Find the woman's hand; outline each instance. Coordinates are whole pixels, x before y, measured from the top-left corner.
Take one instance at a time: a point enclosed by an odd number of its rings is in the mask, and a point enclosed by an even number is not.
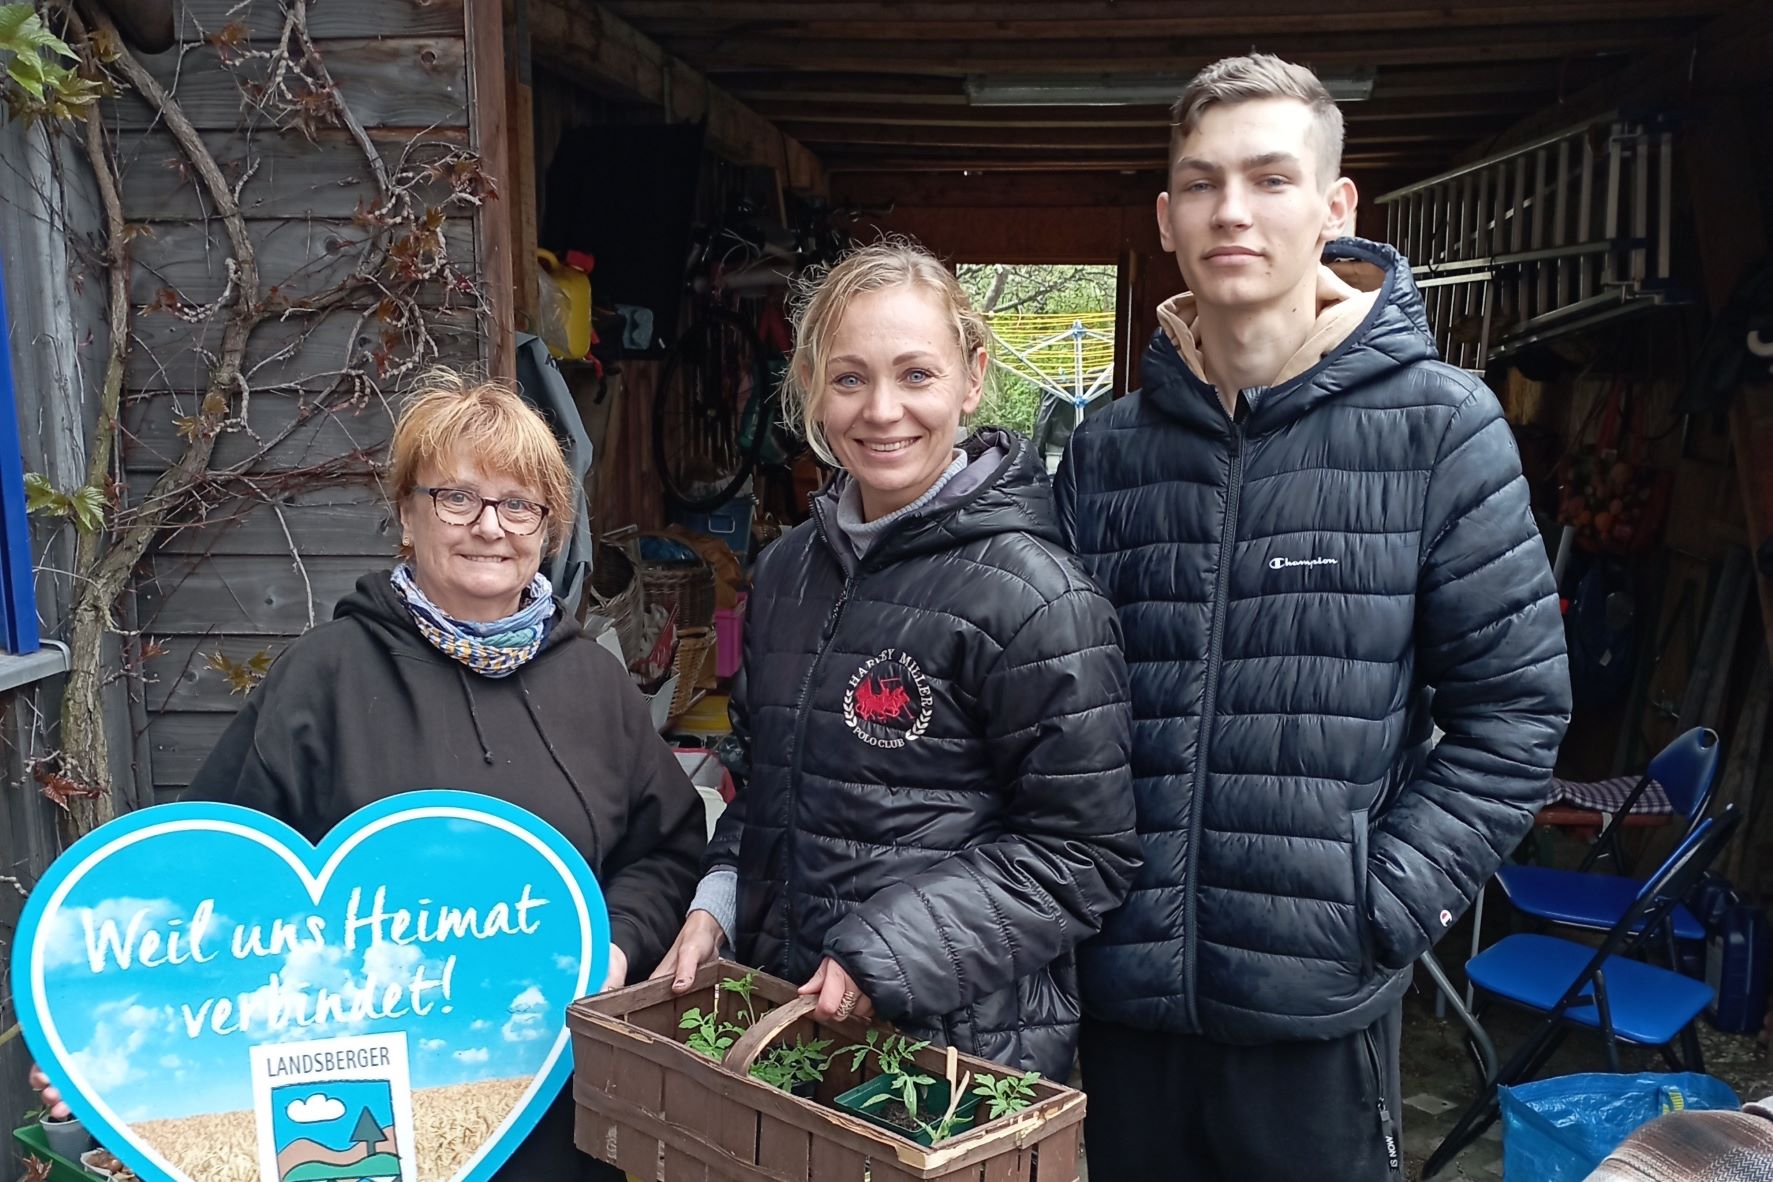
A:
[[[43,1107],[50,1118],[58,1120],[64,1119],[72,1115],[70,1108],[63,1100],[59,1089],[54,1086],[39,1066],[33,1063],[30,1069],[28,1079],[30,1087],[38,1092]]]
[[[720,925],[709,912],[698,909],[689,913],[680,932],[651,976],[655,979],[669,975],[673,977],[672,992],[681,995],[690,989],[697,970],[716,959],[725,934]]]
[[[627,984],[628,960],[624,951],[612,942],[610,946],[610,968],[605,982],[599,992],[605,992],[621,988]]]
[[[873,1004],[841,966],[833,958],[826,957],[811,979],[799,988],[799,995],[817,995],[818,1001],[814,1011],[817,1018],[827,1020],[843,1020],[852,1017],[867,1019],[874,1014]]]

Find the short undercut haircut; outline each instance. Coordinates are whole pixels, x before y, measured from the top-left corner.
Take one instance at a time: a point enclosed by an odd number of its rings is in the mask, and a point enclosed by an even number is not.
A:
[[[1321,186],[1326,187],[1339,177],[1345,131],[1343,115],[1324,84],[1310,69],[1269,54],[1253,54],[1217,60],[1194,77],[1171,109],[1170,163],[1173,167],[1185,138],[1197,128],[1204,113],[1214,107],[1270,98],[1290,98],[1304,103],[1313,113],[1314,143],[1321,173]]]

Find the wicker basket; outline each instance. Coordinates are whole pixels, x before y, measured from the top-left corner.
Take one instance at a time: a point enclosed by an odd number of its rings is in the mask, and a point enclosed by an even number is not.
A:
[[[810,1100],[778,1090],[749,1075],[746,1068],[767,1042],[831,1037],[837,1048],[860,1043],[870,1028],[894,1034],[891,1026],[857,1020],[821,1022],[795,1002],[794,984],[757,973],[753,994],[765,1012],[720,1065],[683,1046],[679,1020],[691,1008],[706,1008],[716,1000],[715,981],[744,977],[745,968],[720,960],[700,969],[690,992],[674,997],[669,977],[575,1001],[566,1015],[574,1051],[575,1142],[581,1150],[640,1178],[693,1179],[697,1182],[899,1182],[940,1178],[954,1182],[1075,1182],[1084,1096],[1046,1080],[1036,1084],[1034,1104],[1019,1113],[977,1125],[930,1148],[828,1105],[863,1080],[845,1054],[834,1058]],[[928,1047],[912,1057],[925,1072],[939,1078],[944,1075],[944,1052]],[[1003,1075],[1010,1070],[964,1054],[958,1063],[966,1072]],[[733,1020],[738,998],[724,991],[717,996],[722,1018]]]
[[[638,568],[645,603],[649,605],[676,606],[679,628],[696,628],[712,626],[716,608],[716,581],[713,568],[697,557],[690,561],[663,562],[642,560]]]
[[[704,681],[713,675],[717,644],[717,635],[712,627],[682,628],[678,634],[678,646],[674,661],[674,670],[678,678],[668,715],[672,722],[687,712],[698,694],[705,688]]]
[[[600,614],[610,619],[622,648],[624,659],[631,661],[638,657],[644,620],[643,586],[632,559],[621,547],[599,541],[595,550],[595,561],[589,583],[591,598]]]

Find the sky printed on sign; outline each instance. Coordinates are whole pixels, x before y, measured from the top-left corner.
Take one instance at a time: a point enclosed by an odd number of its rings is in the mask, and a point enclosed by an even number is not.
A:
[[[474,822],[438,817],[412,820],[367,836],[340,865],[316,906],[284,859],[262,845],[231,835],[196,830],[144,841],[116,851],[81,876],[39,937],[45,995],[72,1064],[122,1119],[132,1122],[251,1108],[250,1045],[407,1030],[413,1089],[538,1074],[564,1025],[564,1008],[580,989],[581,927],[565,885],[540,853],[514,835]],[[406,909],[434,929],[440,907],[474,908],[482,918],[495,903],[508,903],[513,928],[526,884],[531,898],[548,900],[526,912],[536,933],[395,943],[391,922],[358,926],[354,948],[345,943],[351,888],[359,887],[358,917],[371,916],[377,886],[385,888],[384,912]],[[382,1006],[393,988],[397,1005],[411,1008],[413,981],[441,982],[448,968],[449,995],[436,983],[422,992],[429,1016],[332,1020],[268,1030],[277,975],[285,1014],[304,993],[310,1013],[321,989],[342,997],[347,1015],[360,994]],[[200,947],[208,962],[143,966],[138,959],[158,939],[163,953],[173,933],[186,952],[194,915],[205,900],[215,901]],[[125,939],[132,920],[138,927],[130,968],[121,968],[108,948],[102,972],[92,972],[83,910],[99,932],[107,919]],[[267,946],[280,919],[300,937],[263,955],[233,956],[236,939],[244,949],[255,926]],[[218,1007],[230,1007],[223,1030],[237,1025],[245,1004],[249,1030],[217,1034]],[[311,916],[325,921],[321,940],[311,939]]]

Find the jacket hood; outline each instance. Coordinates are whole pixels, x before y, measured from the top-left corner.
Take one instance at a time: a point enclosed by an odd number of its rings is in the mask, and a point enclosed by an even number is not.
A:
[[[1278,384],[1246,394],[1248,433],[1261,435],[1309,412],[1319,403],[1356,389],[1401,367],[1438,356],[1427,322],[1421,296],[1404,257],[1389,246],[1349,236],[1329,243],[1323,253],[1323,263],[1334,275],[1328,282],[1345,284],[1358,293],[1372,293],[1372,306],[1340,343],[1326,349],[1319,360]],[[1228,435],[1229,425],[1217,392],[1183,355],[1192,342],[1184,336],[1180,349],[1172,336],[1179,325],[1191,324],[1191,296],[1169,301],[1159,313],[1162,321],[1143,357],[1144,390],[1153,407],[1211,435]]]
[[[864,556],[869,565],[950,549],[981,538],[1009,533],[1025,533],[1056,543],[1061,539],[1051,485],[1044,466],[1030,441],[1015,431],[999,427],[983,427],[967,438],[960,446],[974,462],[994,450],[1004,456],[995,471],[969,493],[955,501],[940,503],[906,520],[882,538],[876,550]],[[821,526],[835,511],[836,501],[853,477],[840,470],[813,502]]]
[[[403,599],[394,588],[388,571],[378,571],[359,578],[353,590],[340,600],[334,610],[333,619],[355,619],[381,638],[391,651],[407,651],[443,657],[420,633]],[[580,631],[577,622],[557,598],[557,614],[545,634],[540,655],[573,638]]]

